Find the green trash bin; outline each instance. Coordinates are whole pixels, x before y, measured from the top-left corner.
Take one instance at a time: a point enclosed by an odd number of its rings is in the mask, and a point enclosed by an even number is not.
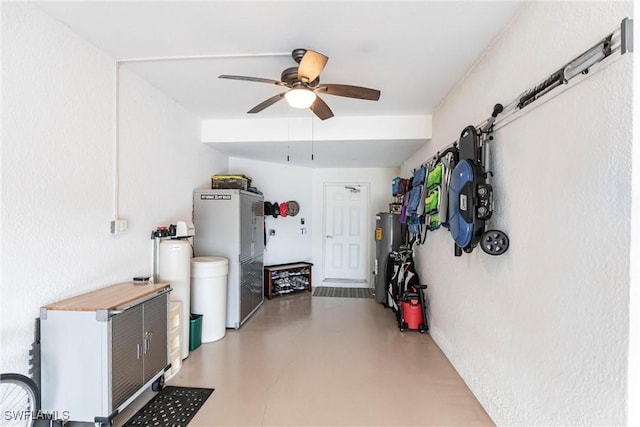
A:
[[[190,322],[189,345],[189,351],[193,351],[199,347],[200,347],[202,338],[202,321],[203,315],[191,313],[190,316]]]

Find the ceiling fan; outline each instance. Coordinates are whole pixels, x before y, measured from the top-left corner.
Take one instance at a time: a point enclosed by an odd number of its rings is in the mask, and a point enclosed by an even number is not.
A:
[[[379,90],[357,86],[338,84],[320,84],[319,76],[328,61],[328,57],[315,51],[303,49],[294,49],[291,56],[300,65],[285,69],[281,74],[281,80],[276,80],[254,77],[227,75],[220,75],[218,78],[249,81],[272,84],[285,87],[289,89],[270,98],[253,107],[248,113],[257,113],[272,105],[284,97],[293,108],[310,108],[314,114],[322,120],[328,119],[334,116],[330,108],[317,94],[324,94],[376,101],[379,100],[380,94]]]

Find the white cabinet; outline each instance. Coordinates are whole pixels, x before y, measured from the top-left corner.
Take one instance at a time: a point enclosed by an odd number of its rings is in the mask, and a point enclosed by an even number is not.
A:
[[[41,308],[42,408],[48,411],[66,412],[72,421],[93,422],[109,425],[114,417],[149,386],[160,379],[168,365],[168,294],[172,288],[166,284],[152,284],[138,285],[131,283],[124,283],[99,290]]]
[[[169,345],[168,350],[171,367],[165,374],[165,380],[168,380],[176,374],[180,369],[182,365],[181,348],[181,323],[183,306],[181,301],[171,301],[169,304],[169,323],[168,327],[169,333]]]

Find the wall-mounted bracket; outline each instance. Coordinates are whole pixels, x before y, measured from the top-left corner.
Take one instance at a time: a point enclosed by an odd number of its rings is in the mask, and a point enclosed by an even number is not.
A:
[[[620,26],[616,28],[597,43],[561,67],[539,83],[523,92],[510,103],[501,108],[496,105],[490,118],[475,126],[479,130],[484,131],[491,130],[496,131],[512,122],[573,86],[578,84],[619,59],[624,54],[633,52],[633,18],[627,17],[621,21]],[[457,140],[442,149],[442,153],[438,152],[431,161],[439,161],[448,150],[457,146]],[[621,55],[612,55],[619,51]]]
[[[633,52],[633,20],[628,17],[622,20],[621,25],[620,31],[621,41],[621,55],[629,52]]]
[[[597,43],[564,65],[540,83],[525,91],[509,104],[504,107],[504,111],[495,119],[495,130],[499,129],[522,115],[521,111],[532,104],[541,105],[548,100],[560,94],[570,87],[581,82],[586,78],[605,68],[625,54],[633,51],[633,20],[627,16],[621,21],[620,26],[616,28]],[[621,55],[617,56],[612,55],[619,50]],[[535,102],[544,97],[546,101],[540,102]],[[552,96],[546,96],[551,92]],[[478,128],[482,127],[481,123]]]

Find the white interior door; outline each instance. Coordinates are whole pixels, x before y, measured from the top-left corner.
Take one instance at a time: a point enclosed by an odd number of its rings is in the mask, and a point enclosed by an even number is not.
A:
[[[325,280],[351,280],[364,281],[367,277],[367,241],[368,237],[367,228],[369,189],[367,185],[357,184],[326,184],[325,189],[325,249],[324,266]]]

